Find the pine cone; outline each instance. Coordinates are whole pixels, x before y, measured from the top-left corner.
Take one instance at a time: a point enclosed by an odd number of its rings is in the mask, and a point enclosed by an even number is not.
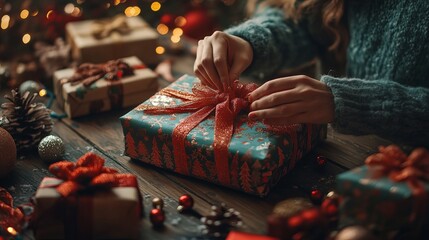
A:
[[[233,228],[239,227],[243,225],[241,218],[240,213],[232,208],[227,208],[226,204],[222,203],[220,206],[212,205],[210,214],[200,219],[205,226],[203,233],[209,235],[213,236],[217,238],[226,236],[227,233]]]
[[[6,95],[5,98],[11,102],[2,103],[1,107],[3,110],[3,115],[0,119],[0,126],[9,132],[15,140],[18,152],[23,151],[31,150],[36,147],[42,139],[52,131],[53,122],[50,116],[50,110],[42,103],[32,103],[37,94],[36,93],[32,95],[27,91],[21,96],[20,92],[16,90],[12,90],[12,95]]]

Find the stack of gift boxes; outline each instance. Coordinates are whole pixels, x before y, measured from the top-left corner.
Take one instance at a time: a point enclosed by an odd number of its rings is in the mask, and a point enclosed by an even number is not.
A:
[[[153,29],[140,17],[126,17],[122,15],[106,19],[71,22],[66,25],[66,39],[71,48],[71,55],[74,61],[80,65],[89,64],[104,64],[113,60],[121,59],[134,69],[132,74],[124,75],[116,70],[117,81],[109,81],[103,76],[99,76],[98,80],[89,85],[78,82],[71,83],[66,79],[75,78],[76,68],[58,70],[53,74],[54,90],[60,105],[64,110],[69,118],[74,118],[119,108],[135,106],[154,94],[158,89],[157,76],[147,65],[156,64],[159,60],[155,50],[158,44],[158,33]],[[88,78],[95,77],[88,74]]]

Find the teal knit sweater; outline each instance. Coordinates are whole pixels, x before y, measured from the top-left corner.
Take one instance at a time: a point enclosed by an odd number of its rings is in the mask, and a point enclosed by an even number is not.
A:
[[[329,86],[334,96],[335,106],[335,119],[332,125],[338,132],[355,135],[376,134],[400,144],[406,144],[414,146],[429,146],[429,2],[425,0],[406,1],[402,0],[364,0],[346,2],[346,14],[350,38],[347,54],[347,75],[341,78],[323,74],[320,80]],[[247,72],[268,76],[283,67],[297,66],[318,56],[322,44],[305,25],[298,26],[289,20],[285,20],[284,14],[281,9],[268,8],[247,21],[225,31],[247,40],[253,46],[254,58]]]

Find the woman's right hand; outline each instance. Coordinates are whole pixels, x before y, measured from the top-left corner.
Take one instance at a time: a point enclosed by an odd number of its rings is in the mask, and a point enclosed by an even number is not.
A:
[[[232,81],[236,80],[245,69],[251,64],[253,57],[253,50],[249,42],[243,39],[220,31],[216,31],[210,36],[205,37],[204,40],[199,40],[198,45],[196,59],[194,65],[194,71],[197,77],[201,80],[202,84],[206,85],[216,90],[224,91],[231,85]]]

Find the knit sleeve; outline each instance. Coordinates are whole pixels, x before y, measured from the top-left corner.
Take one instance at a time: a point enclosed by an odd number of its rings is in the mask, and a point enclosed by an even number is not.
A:
[[[367,134],[375,134],[399,143],[429,147],[429,89],[422,87],[411,87],[405,86],[393,81],[385,80],[373,80],[371,81],[360,79],[335,78],[330,76],[322,76],[321,81],[327,84],[330,88],[334,96],[335,108],[335,119],[332,125],[337,131],[348,134],[360,135]]]
[[[225,32],[242,38],[249,42],[253,49],[253,61],[245,73],[261,78],[267,77],[273,74],[282,67],[293,67],[298,66],[312,59],[316,56],[317,50],[316,46],[312,41],[307,30],[303,26],[295,24],[293,21],[285,19],[283,10],[276,8],[266,8],[265,10],[239,25],[226,30]]]

